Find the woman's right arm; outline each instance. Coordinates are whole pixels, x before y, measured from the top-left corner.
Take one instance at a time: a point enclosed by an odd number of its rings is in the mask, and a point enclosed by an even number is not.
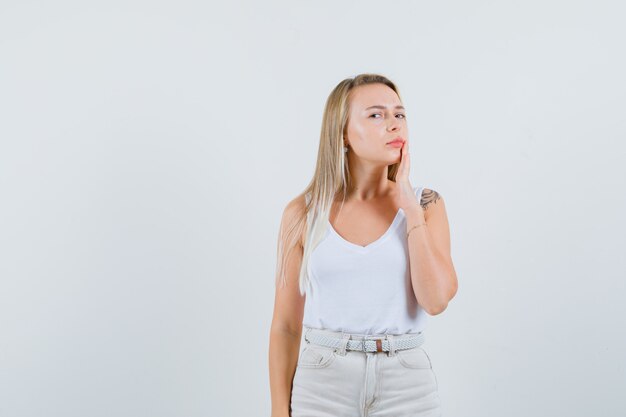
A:
[[[272,408],[272,417],[290,417],[290,406],[292,383],[299,354],[302,331],[302,323],[305,299],[299,292],[299,273],[303,254],[302,239],[292,250],[286,262],[285,276],[286,280],[286,286],[276,285],[274,310],[270,333],[269,356],[269,372]],[[281,223],[281,228],[288,228],[298,215],[303,212],[304,198],[299,197],[288,204],[284,211]],[[284,235],[281,230],[279,234],[279,239]]]

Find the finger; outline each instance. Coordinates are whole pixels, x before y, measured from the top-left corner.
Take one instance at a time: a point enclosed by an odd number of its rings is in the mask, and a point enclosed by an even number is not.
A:
[[[403,145],[401,155],[401,160],[399,168],[399,172],[403,178],[405,176],[407,155],[406,148],[406,141]]]
[[[410,166],[410,153],[408,140],[404,143],[406,143],[406,155],[407,159],[406,164],[407,174]]]
[[[408,142],[405,142],[403,148],[403,156],[402,171],[403,177],[404,177],[408,178],[410,162],[410,155],[408,149]]]

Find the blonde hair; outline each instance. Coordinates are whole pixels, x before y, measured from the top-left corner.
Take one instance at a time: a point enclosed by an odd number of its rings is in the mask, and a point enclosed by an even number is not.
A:
[[[352,184],[347,155],[344,151],[343,136],[346,132],[349,119],[349,111],[351,92],[357,87],[370,84],[383,84],[391,88],[400,97],[398,89],[394,83],[380,74],[365,73],[341,81],[332,91],[327,99],[324,110],[315,173],[310,183],[298,197],[305,196],[305,209],[297,214],[295,218],[289,221],[291,228],[284,230],[286,225],[281,223],[277,249],[276,284],[286,285],[285,269],[289,255],[299,242],[299,236],[304,237],[302,262],[299,275],[299,294],[304,295],[310,281],[308,263],[310,255],[327,230],[331,206],[337,194],[342,193],[344,203],[347,190],[351,189]],[[388,180],[395,181],[399,163],[388,166]]]

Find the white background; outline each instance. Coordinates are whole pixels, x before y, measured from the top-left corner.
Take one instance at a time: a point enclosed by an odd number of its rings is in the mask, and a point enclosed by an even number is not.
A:
[[[445,198],[452,235],[452,252],[460,288],[445,312],[429,320],[427,348],[437,374],[445,417],[520,416],[616,417],[626,415],[625,259],[626,111],[624,6],[617,1],[293,1],[268,2],[110,1],[92,2],[0,1],[0,417],[269,416],[268,344],[273,302],[277,230],[284,205],[302,190],[314,173],[324,101],[339,80],[364,72],[380,72],[398,84],[408,115],[412,159],[411,182],[435,189]]]

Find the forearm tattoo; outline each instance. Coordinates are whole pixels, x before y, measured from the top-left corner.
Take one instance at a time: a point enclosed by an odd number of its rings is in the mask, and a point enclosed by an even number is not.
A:
[[[425,211],[431,204],[436,204],[436,201],[440,199],[440,196],[436,191],[425,188],[422,192],[421,196],[421,200],[420,204]]]

